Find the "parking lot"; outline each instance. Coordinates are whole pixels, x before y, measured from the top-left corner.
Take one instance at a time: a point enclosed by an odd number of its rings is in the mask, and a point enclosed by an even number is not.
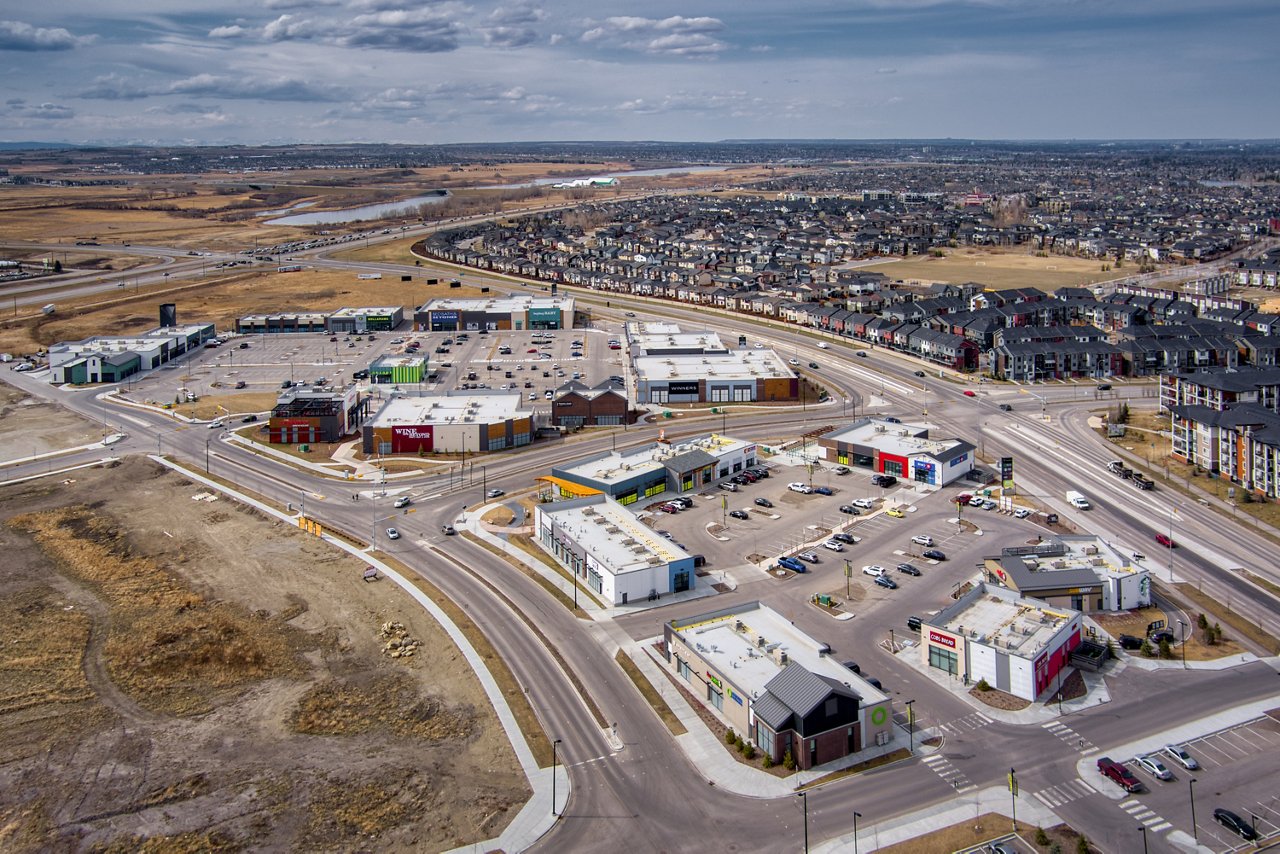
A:
[[[304,384],[319,382],[342,387],[380,355],[402,353],[415,340],[434,377],[421,384],[422,391],[442,392],[466,388],[507,389],[519,392],[527,408],[550,409],[548,393],[574,378],[591,386],[613,375],[626,377],[622,350],[609,350],[608,341],[621,333],[604,329],[581,329],[546,331],[501,331],[454,333],[407,332],[404,324],[398,331],[363,334],[285,333],[223,336],[226,342],[219,347],[202,348],[128,384],[134,394],[161,403],[187,399],[187,392],[200,398],[216,395],[280,392],[285,383]]]
[[[1159,781],[1136,761],[1138,757],[1129,757],[1124,761],[1148,791],[1124,797],[1116,805],[1149,831],[1153,838],[1179,830],[1192,835],[1192,791],[1194,787],[1195,819],[1199,843],[1219,852],[1251,850],[1253,845],[1214,820],[1214,809],[1227,808],[1255,828],[1260,839],[1274,841],[1280,834],[1280,721],[1264,717],[1182,744],[1200,767],[1189,771],[1161,750],[1155,754],[1172,774],[1172,781]],[[1100,780],[1099,787],[1113,785]]]

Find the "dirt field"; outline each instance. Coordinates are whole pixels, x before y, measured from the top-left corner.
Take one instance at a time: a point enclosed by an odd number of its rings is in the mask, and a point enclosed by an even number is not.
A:
[[[307,270],[293,273],[266,272],[239,276],[217,287],[192,288],[166,299],[146,292],[139,297],[120,299],[100,308],[77,308],[77,301],[59,302],[58,314],[23,322],[0,325],[0,352],[29,353],[58,341],[75,340],[94,335],[132,334],[155,328],[158,308],[161,302],[176,302],[181,318],[215,323],[218,330],[234,329],[235,319],[249,313],[275,313],[293,310],[322,311],[344,307],[400,305],[413,306],[437,296],[468,298],[481,296],[479,288],[467,285],[451,290],[444,275],[416,274],[413,282],[402,282],[391,274],[379,280],[358,280],[354,271]],[[428,277],[440,278],[440,284],[432,286],[425,284]]]
[[[998,289],[1017,287],[1034,287],[1049,291],[1064,286],[1078,286],[1122,277],[1137,270],[1126,267],[1105,272],[1101,270],[1102,262],[1057,256],[1039,257],[1024,251],[998,251],[978,249],[953,249],[943,258],[921,257],[863,267],[858,269],[883,273],[891,278],[924,283],[954,283],[977,282]]]
[[[206,490],[142,459],[129,459],[113,470],[84,470],[70,483],[36,481],[0,494],[0,543],[8,556],[0,571],[0,615],[7,639],[0,656],[0,850],[121,850],[232,850],[244,847],[305,850],[439,850],[493,836],[529,796],[512,752],[473,674],[439,627],[392,584],[361,582],[362,563],[307,535],[227,501],[193,501]],[[391,657],[413,643],[412,656]]]
[[[0,462],[36,455],[99,441],[108,433],[114,431],[83,419],[49,402],[29,396],[24,392],[0,382]]]

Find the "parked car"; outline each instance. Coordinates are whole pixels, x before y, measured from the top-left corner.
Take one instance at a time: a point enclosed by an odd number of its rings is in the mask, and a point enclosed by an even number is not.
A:
[[[844,544],[849,545],[855,544],[858,540],[854,537],[848,534],[842,532],[838,532],[831,535],[831,539]]]
[[[718,484],[718,488],[722,489],[727,491],[734,492],[738,491],[738,485],[728,481],[724,481]]]
[[[386,528],[386,535],[388,539],[392,540],[396,540],[400,538],[400,534],[397,529],[393,527]]]
[[[844,550],[844,545],[836,540],[828,540],[823,542],[822,546],[832,551],[841,552]]]
[[[982,496],[978,495],[974,495],[969,498],[968,505],[975,507],[981,507],[985,500]]]
[[[820,559],[816,552],[810,551],[804,551],[795,556],[798,558],[809,563],[818,563]]]
[[[829,487],[823,486],[819,486],[812,489],[814,494],[829,496],[833,495],[833,491]]]
[[[675,504],[686,510],[691,508],[695,505],[693,499],[686,496],[683,496],[672,499],[669,503]]]
[[[854,673],[860,675],[861,671],[859,666],[856,661],[850,660],[842,661],[842,666],[848,669]]]
[[[897,482],[897,477],[892,475],[880,474],[874,474],[871,478],[873,485],[884,488],[893,487]]]
[[[919,577],[922,574],[920,570],[912,564],[908,563],[900,563],[895,567],[898,571],[908,575]]]
[[[1198,770],[1200,767],[1197,761],[1187,752],[1185,748],[1175,744],[1166,744],[1163,748],[1166,754],[1183,767],[1189,770]]]
[[[754,500],[754,504],[762,507],[769,508],[773,508],[774,504],[767,498],[759,497]]]
[[[793,482],[788,484],[788,489],[794,492],[805,494],[810,494],[813,492],[813,488],[804,483],[798,482]]]
[[[886,574],[886,571],[884,567],[879,565],[864,565],[862,569],[863,574],[874,576],[882,576]]]
[[[1123,763],[1116,762],[1107,757],[1102,757],[1097,760],[1097,768],[1101,774],[1121,786],[1126,792],[1135,793],[1143,790],[1144,786]]]
[[[803,573],[807,572],[807,568],[803,562],[793,557],[782,557],[778,559],[778,566],[785,569],[798,573]]]
[[[842,465],[834,468],[833,473],[838,476],[842,476],[850,474],[851,470],[847,467]]]
[[[856,516],[861,515],[861,511],[857,508],[848,504],[840,505],[839,511],[843,513]]]
[[[992,500],[988,499],[983,501],[981,507],[984,511],[988,511],[993,510],[998,506],[996,502]]]
[[[937,549],[931,549],[923,551],[922,556],[926,558],[939,561],[943,561],[947,560],[945,553]]]
[[[1122,634],[1118,636],[1117,640],[1122,649],[1131,650],[1136,650],[1141,649],[1143,641],[1141,638],[1132,635]]]
[[[1225,808],[1216,808],[1213,814],[1214,820],[1246,841],[1254,841],[1258,839],[1258,835],[1250,823],[1246,822],[1241,816]]]
[[[664,512],[670,514],[675,514],[680,512],[680,508],[670,502],[661,504],[657,508],[659,512]],[[731,515],[740,512],[738,511],[732,511]]]
[[[906,624],[909,630],[919,632],[922,627],[922,620],[917,616],[912,615],[907,618]]]
[[[1154,646],[1159,646],[1162,642],[1172,644],[1176,641],[1174,634],[1170,629],[1157,629],[1148,634],[1148,641]]]
[[[898,589],[898,584],[893,579],[887,576],[877,576],[873,582],[879,586],[891,589]]]
[[[408,496],[400,496],[393,503],[393,508],[403,508],[412,504],[412,499]]]
[[[1015,510],[1013,515],[1017,518],[1022,519],[1028,517],[1031,513],[1030,509],[1024,508],[1019,508]]]
[[[749,515],[746,511],[734,509],[736,510],[729,511],[728,515],[736,519],[745,520],[749,519]]]
[[[887,510],[885,515],[895,518],[905,518],[905,513],[899,508],[895,507]]]
[[[874,508],[874,500],[865,498],[860,498],[853,501],[850,503],[855,507],[869,510]]]
[[[1172,772],[1153,754],[1137,757],[1136,761],[1138,765],[1157,779],[1164,781],[1170,781],[1174,779]]]
[[[934,546],[934,541],[931,536],[922,534],[912,536],[911,541],[912,543],[928,547]]]

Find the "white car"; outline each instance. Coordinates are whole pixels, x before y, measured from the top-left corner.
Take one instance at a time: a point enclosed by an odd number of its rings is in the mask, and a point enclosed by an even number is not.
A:
[[[1017,518],[1021,519],[1029,516],[1031,512],[1028,508],[1018,508],[1013,515]]]
[[[867,565],[862,568],[863,574],[876,577],[885,576],[887,571],[883,566],[877,565]]]
[[[874,501],[866,498],[852,500],[851,504],[856,507],[869,510],[874,508]]]
[[[816,345],[821,349],[827,349],[829,348],[829,344],[825,342],[820,342]]]
[[[823,547],[833,551],[840,552],[844,551],[844,545],[837,541],[833,540],[829,540],[822,543]]]
[[[796,555],[796,557],[810,563],[819,563],[819,557],[814,551],[805,551]]]
[[[392,527],[386,529],[386,534],[388,539],[392,540],[396,540],[400,538],[400,534],[396,528]]]
[[[788,484],[788,489],[794,492],[805,494],[811,494],[813,490],[809,485],[801,482],[793,482]]]
[[[1142,768],[1156,778],[1163,781],[1169,781],[1173,779],[1173,775],[1154,754],[1137,757],[1136,763]]]
[[[1168,744],[1164,746],[1164,752],[1185,768],[1189,770],[1198,770],[1200,767],[1198,763],[1183,747],[1173,744]]]
[[[793,357],[789,359],[789,364],[793,366],[798,366],[800,363],[797,358]]]
[[[911,538],[912,543],[928,547],[935,545],[932,536],[920,534],[922,535],[916,535]]]
[[[396,498],[393,504],[393,508],[401,508],[409,506],[412,502],[412,499],[408,496],[403,496]]]
[[[968,505],[974,507],[981,507],[986,499],[978,495],[974,495],[969,499]]]
[[[763,343],[758,342],[754,344],[754,348],[757,349],[763,349],[764,347]]]
[[[225,425],[222,419],[216,419],[208,424],[209,429],[216,429],[221,428]]]

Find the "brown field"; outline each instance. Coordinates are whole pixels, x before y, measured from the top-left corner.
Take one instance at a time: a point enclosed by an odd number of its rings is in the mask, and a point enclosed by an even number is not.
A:
[[[114,430],[102,424],[88,421],[48,401],[30,396],[23,391],[0,383],[0,450],[0,461],[22,458],[96,442]]]
[[[993,289],[1020,287],[1033,287],[1048,291],[1065,286],[1080,286],[1126,276],[1135,270],[1126,267],[1105,272],[1101,270],[1103,262],[1058,256],[1038,257],[1028,251],[1008,251],[977,249],[948,250],[945,258],[919,257],[858,268],[864,270],[883,273],[893,279],[926,284],[979,282]]]
[[[168,290],[166,298],[151,290],[134,297],[127,294],[107,300],[100,297],[59,302],[58,314],[0,325],[0,352],[28,353],[57,342],[97,335],[131,334],[155,327],[159,303],[175,301],[182,317],[215,323],[218,330],[234,329],[235,319],[246,314],[302,310],[322,311],[347,306],[403,305],[410,308],[436,296],[475,297],[482,295],[478,287],[466,284],[458,289],[449,289],[446,274],[428,274],[424,268],[411,283],[400,282],[398,277],[390,274],[379,280],[358,280],[354,271],[307,270],[293,273],[260,272],[226,276],[218,286],[184,285],[181,291]],[[440,285],[426,285],[428,276],[442,279]]]
[[[282,522],[272,521],[228,500],[192,501],[206,489],[140,458],[130,458],[114,469],[84,469],[72,482],[35,482],[8,489],[0,498],[0,541],[7,558],[0,570],[0,619],[7,628],[0,666],[0,848],[7,851],[80,850],[238,850],[246,847],[303,850],[439,850],[495,836],[529,795],[508,743],[473,674],[441,628],[393,584],[361,582],[363,563]],[[414,656],[391,657],[411,640],[421,642]]]

